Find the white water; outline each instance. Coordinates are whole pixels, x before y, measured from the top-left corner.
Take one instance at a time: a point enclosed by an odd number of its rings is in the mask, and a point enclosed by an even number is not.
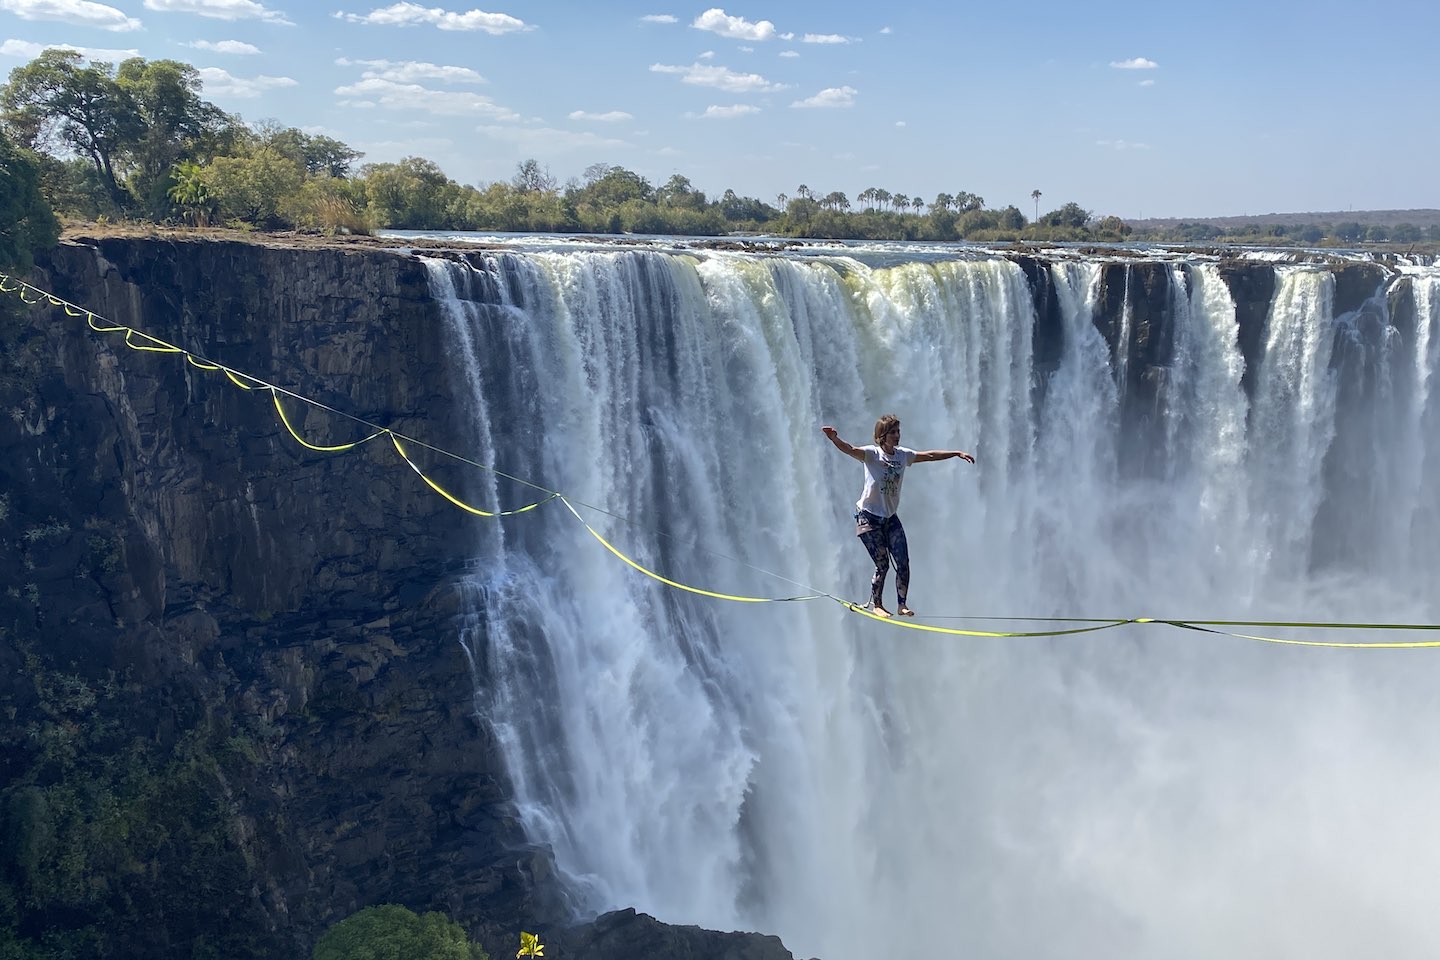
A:
[[[631,905],[671,922],[779,933],[796,955],[848,960],[893,951],[970,957],[1423,957],[1440,938],[1434,891],[1440,858],[1437,652],[1318,651],[1262,645],[1151,626],[1052,640],[970,640],[922,635],[847,616],[833,603],[749,606],[690,597],[643,578],[610,556],[557,504],[477,530],[474,620],[463,638],[478,673],[477,706],[502,739],[528,834],[551,845],[583,913]],[[903,503],[914,565],[910,602],[924,614],[1435,619],[1440,419],[1432,399],[1440,284],[1433,270],[1412,270],[1413,329],[1388,339],[1389,384],[1370,419],[1372,455],[1352,489],[1328,489],[1325,456],[1338,435],[1332,278],[1317,268],[1281,266],[1253,403],[1243,394],[1234,302],[1213,265],[1171,265],[1175,352],[1162,395],[1163,470],[1141,477],[1122,455],[1121,401],[1109,349],[1092,324],[1102,267],[1075,258],[1051,267],[1066,337],[1057,367],[1035,370],[1031,296],[1020,268],[1000,258],[869,268],[853,260],[585,251],[515,255],[488,261],[499,288],[484,296],[480,271],[431,260],[432,286],[454,322],[457,402],[472,415],[480,458],[633,520],[586,514],[619,547],[676,579],[727,592],[788,596],[802,590],[746,566],[861,598],[869,567],[850,520],[861,471],[820,436],[822,422],[859,444],[880,412],[900,414],[909,446],[973,450],[979,459],[915,466]],[[1312,562],[1320,515],[1353,504],[1373,536],[1321,571]],[[469,492],[501,507],[533,500],[526,488],[490,477]]]

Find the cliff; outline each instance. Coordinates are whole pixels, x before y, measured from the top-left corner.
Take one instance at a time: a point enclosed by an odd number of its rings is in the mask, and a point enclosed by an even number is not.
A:
[[[8,721],[0,732],[0,929],[100,956],[303,957],[326,926],[368,904],[394,902],[461,920],[494,956],[509,955],[520,929],[540,930],[554,957],[573,939],[590,956],[632,955],[635,943],[663,940],[690,957],[790,957],[775,938],[715,935],[626,913],[571,930],[549,855],[522,836],[490,732],[473,711],[473,669],[456,639],[457,578],[466,561],[466,525],[380,442],[340,456],[303,450],[282,431],[267,393],[246,391],[173,355],[138,353],[51,307],[6,319],[0,352],[0,570],[0,707]],[[38,261],[34,282],[119,324],[132,325],[264,379],[441,445],[454,444],[439,318],[421,263],[401,251],[366,244],[274,246],[214,239],[118,238],[69,240]],[[321,444],[360,439],[354,422],[311,414],[302,429]]]

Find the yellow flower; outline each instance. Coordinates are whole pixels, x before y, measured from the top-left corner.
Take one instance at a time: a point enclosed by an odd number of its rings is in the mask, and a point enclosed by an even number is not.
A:
[[[522,931],[520,935],[521,945],[516,957],[539,957],[543,956],[544,945],[539,941],[537,934]]]

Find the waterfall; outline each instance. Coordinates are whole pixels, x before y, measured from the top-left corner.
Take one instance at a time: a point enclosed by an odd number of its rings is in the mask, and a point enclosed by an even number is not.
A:
[[[1440,800],[1429,732],[1440,717],[1434,653],[1299,651],[1149,626],[1050,640],[964,640],[902,631],[848,615],[835,603],[736,605],[671,591],[613,560],[557,503],[513,519],[477,524],[464,645],[476,675],[476,705],[503,745],[527,833],[550,846],[581,914],[630,905],[670,922],[779,933],[796,955],[848,960],[895,949],[980,957],[1423,956],[1440,935],[1430,893],[1440,854],[1428,813]],[[1004,257],[869,264],[862,257],[620,251],[487,254],[426,261],[453,340],[455,404],[473,425],[473,453],[498,469],[564,491],[617,547],[675,579],[726,592],[789,596],[809,587],[864,598],[870,569],[851,520],[861,469],[822,438],[823,422],[860,445],[880,413],[898,413],[910,447],[972,450],[979,460],[915,465],[902,504],[913,556],[911,603],[923,616],[1297,616],[1314,619],[1434,619],[1440,420],[1432,400],[1440,271],[1411,267],[1356,318],[1335,317],[1335,278],[1315,265],[1280,265],[1251,396],[1243,388],[1235,301],[1214,264],[1166,265],[1174,351],[1153,375],[1160,470],[1138,470],[1123,451],[1133,290],[1128,269],[1119,353],[1100,333],[1102,263],[1078,257],[1046,265],[1062,339],[1053,361],[1036,362],[1037,307],[1024,269]],[[1345,410],[1336,356],[1349,324],[1379,346],[1352,354],[1380,384]],[[1359,425],[1389,422],[1361,471],[1342,470],[1333,451],[1354,448]],[[1324,564],[1358,522],[1381,566]],[[487,474],[467,494],[499,507],[528,501],[526,488]]]

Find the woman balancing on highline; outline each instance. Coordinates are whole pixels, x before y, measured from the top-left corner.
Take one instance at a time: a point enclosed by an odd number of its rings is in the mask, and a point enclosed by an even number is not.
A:
[[[822,430],[837,449],[864,464],[865,482],[861,498],[857,503],[857,534],[869,553],[875,565],[871,586],[870,608],[876,616],[891,617],[882,602],[883,590],[891,560],[895,563],[898,600],[897,613],[902,616],[915,616],[907,603],[910,570],[906,535],[897,512],[904,472],[910,464],[960,458],[974,464],[974,457],[963,451],[918,451],[900,446],[900,422],[897,416],[887,414],[878,420],[874,429],[874,445],[856,447],[841,439],[833,426],[823,426]]]

